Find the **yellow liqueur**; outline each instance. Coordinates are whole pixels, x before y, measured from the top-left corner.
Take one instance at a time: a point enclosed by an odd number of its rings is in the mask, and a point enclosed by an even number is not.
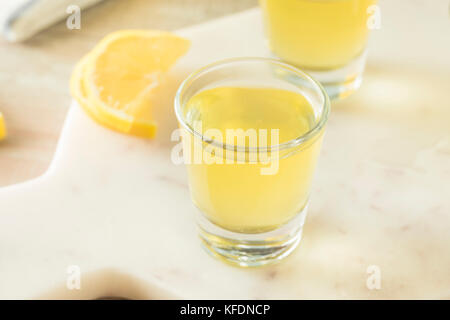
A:
[[[207,153],[211,161],[198,163],[194,161],[187,165],[192,197],[195,204],[211,222],[227,230],[242,233],[260,233],[275,229],[291,220],[307,205],[311,181],[322,138],[321,132],[306,143],[290,148],[275,151],[279,145],[301,137],[312,129],[318,121],[311,103],[302,94],[285,89],[257,87],[224,86],[206,89],[195,94],[187,102],[183,111],[186,122],[190,124],[201,123],[203,137],[207,140],[221,140],[222,147],[212,149],[210,143],[200,143],[203,153]],[[251,149],[237,149],[237,147],[255,147],[251,141],[257,141],[259,148],[266,146],[269,151],[264,160],[262,157],[252,158]],[[223,145],[229,142],[225,140],[231,130],[235,135],[234,144],[236,148],[231,156],[228,150],[223,150]],[[194,138],[191,132],[192,141],[201,141],[198,137]],[[277,132],[277,139],[273,139],[272,132]],[[266,131],[267,140],[261,139]],[[272,170],[263,174],[264,168]],[[193,151],[196,143],[191,143]],[[238,157],[240,152],[244,157]],[[214,136],[207,133],[213,132]]]
[[[289,63],[311,70],[326,70],[340,68],[359,56],[364,50],[368,36],[369,30],[367,23],[369,17],[368,8],[376,3],[376,0],[259,0],[264,12],[267,36],[269,41],[269,45],[273,53]]]

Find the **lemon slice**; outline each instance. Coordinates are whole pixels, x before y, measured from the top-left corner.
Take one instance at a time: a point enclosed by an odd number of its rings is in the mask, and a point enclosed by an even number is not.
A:
[[[130,134],[149,138],[153,137],[156,131],[156,124],[152,121],[142,121],[137,117],[124,120],[122,115],[113,113],[115,111],[96,107],[89,103],[88,96],[85,88],[84,77],[85,70],[90,57],[86,56],[77,64],[72,74],[70,85],[71,93],[73,97],[77,102],[85,111],[90,117],[100,124],[114,130],[124,132]],[[130,121],[133,124],[131,128],[127,130],[121,129],[120,125],[123,121],[126,124]]]
[[[156,90],[164,80],[167,72],[181,56],[187,52],[190,42],[185,39],[168,32],[154,31],[128,30],[116,32],[104,38],[91,53],[81,60],[74,71],[71,82],[72,93],[79,103],[87,112],[93,118],[103,125],[121,132],[151,138],[156,133],[156,124],[152,117],[152,95],[157,94]]]
[[[0,140],[2,140],[7,136],[7,132],[5,123],[4,118],[2,113],[0,111]]]

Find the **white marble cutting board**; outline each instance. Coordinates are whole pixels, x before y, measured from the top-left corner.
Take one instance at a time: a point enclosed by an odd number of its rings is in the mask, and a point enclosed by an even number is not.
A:
[[[218,59],[237,56],[269,56],[264,44],[260,13],[257,9],[178,32],[192,41],[192,48],[171,72],[172,80],[156,112],[160,127],[157,140],[148,141],[119,134],[97,125],[74,103],[70,109],[53,162],[45,175],[32,181],[0,189],[0,298],[95,298],[103,296],[120,296],[130,298],[244,298],[450,298],[450,115],[449,92],[450,52],[447,1],[433,1],[395,1],[381,1],[382,29],[374,31],[363,88],[348,99],[334,103],[315,180],[312,201],[301,245],[288,259],[276,265],[254,269],[239,269],[213,259],[201,249],[196,233],[184,167],[172,164],[169,153],[176,142],[170,141],[170,134],[176,125],[172,104],[173,94],[181,80],[194,69]],[[68,266],[81,267],[81,290],[70,290],[66,287]],[[370,265],[381,271],[381,289],[370,290],[366,284]]]

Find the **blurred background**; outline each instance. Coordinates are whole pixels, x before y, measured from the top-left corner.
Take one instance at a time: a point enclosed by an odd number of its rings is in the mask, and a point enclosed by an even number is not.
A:
[[[8,138],[0,143],[0,187],[24,181],[42,174],[50,163],[71,100],[68,83],[73,65],[106,34],[115,30],[133,28],[174,30],[245,10],[259,5],[257,0],[62,0],[0,0],[0,23],[6,27],[0,37],[0,111],[5,117],[8,130]],[[422,98],[442,101],[436,93],[449,86],[442,81],[448,78],[448,69],[443,69],[443,61],[450,61],[448,44],[450,31],[448,0],[403,0],[389,5],[390,9],[384,10],[383,6],[389,0],[379,0],[382,11],[382,32],[374,31],[371,38],[383,38],[384,46],[370,51],[368,69],[375,76],[384,70],[390,69],[391,79],[363,83],[362,93],[376,99],[381,91],[395,93],[389,101],[394,105],[401,103],[407,105],[411,86],[422,89],[412,90],[417,93],[421,90],[429,92]],[[37,13],[38,21],[48,22],[51,26],[24,41],[18,42],[8,41],[7,36],[11,36],[11,26],[23,31],[27,29],[28,25],[14,24],[20,14],[32,7],[56,7],[51,10],[45,9]],[[70,3],[78,3],[82,7],[91,7],[81,12],[81,29],[68,29],[65,22],[70,13],[64,12]],[[396,28],[401,37],[389,37],[391,28]],[[430,75],[435,78],[435,84],[424,79]],[[59,11],[60,21],[54,25],[51,20],[58,18]],[[403,67],[406,63],[417,71]]]
[[[8,138],[0,143],[0,187],[24,181],[38,176],[44,173],[50,163],[71,100],[68,83],[73,65],[106,34],[119,29],[140,28],[174,30],[251,8],[259,4],[256,0],[104,0],[83,11],[81,15],[81,28],[71,30],[66,27],[66,19],[70,14],[66,13],[62,20],[23,42],[13,43],[7,40],[4,32],[0,37],[0,111],[5,116],[8,132]],[[25,0],[0,0],[0,23],[4,25],[31,1]],[[78,1],[51,0],[33,0],[45,6],[60,2],[66,7]],[[84,0],[79,3],[89,5],[91,1]],[[41,16],[52,15],[49,12],[40,14]]]

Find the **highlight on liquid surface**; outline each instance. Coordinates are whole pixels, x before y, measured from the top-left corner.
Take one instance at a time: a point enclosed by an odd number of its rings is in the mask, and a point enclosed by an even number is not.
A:
[[[365,47],[369,30],[367,26],[368,15],[367,8],[376,3],[376,0],[259,0],[265,15],[266,30],[271,50],[281,58],[295,65],[311,69],[334,69],[345,65],[362,53]]]
[[[320,133],[305,144],[275,153],[270,154],[271,159],[270,164],[247,161],[243,163],[195,163],[187,165],[188,169],[191,193],[194,202],[208,219],[221,227],[235,232],[254,233],[272,230],[287,222],[303,209],[307,203],[310,184],[320,145],[322,134]],[[302,136],[314,127],[317,120],[310,102],[301,94],[282,89],[245,87],[217,87],[199,92],[188,100],[184,110],[184,115],[187,123],[191,124],[196,121],[201,121],[203,132],[209,128],[218,129],[225,138],[227,129],[264,129],[268,130],[279,129],[279,144]],[[261,168],[267,167],[276,160],[278,168],[274,174],[262,175]],[[215,158],[227,156],[214,154]]]

